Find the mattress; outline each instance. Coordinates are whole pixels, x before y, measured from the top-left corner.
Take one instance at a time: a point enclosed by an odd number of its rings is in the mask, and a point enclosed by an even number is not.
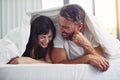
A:
[[[103,72],[100,71],[92,67],[91,65],[87,64],[15,64],[17,65],[9,64],[4,64],[0,65],[0,80],[120,80],[120,59],[114,59],[116,60],[111,60],[110,63],[110,67],[107,71]]]

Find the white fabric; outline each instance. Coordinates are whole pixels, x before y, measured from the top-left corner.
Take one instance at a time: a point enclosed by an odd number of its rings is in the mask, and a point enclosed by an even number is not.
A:
[[[11,31],[1,40],[0,41],[0,63],[6,63],[13,57],[17,56],[21,56],[23,53],[26,47],[27,42],[28,42],[30,31],[30,25],[31,19],[33,20],[38,16],[42,15],[50,17],[53,21],[56,26],[58,26],[58,20],[59,12],[61,8],[57,8],[55,9],[45,10],[41,10],[28,12],[22,25],[21,25],[15,29]],[[96,41],[103,47],[106,53],[107,54],[113,56],[118,57],[118,54],[120,54],[120,42],[116,39],[112,37],[104,31],[105,30],[100,27],[102,27],[99,23],[94,16],[87,16],[86,19],[86,24],[89,25],[88,28],[91,32]],[[58,47],[63,47],[63,45],[61,46],[58,45]]]
[[[18,56],[21,56],[23,53],[26,47],[27,42],[28,42],[30,30],[30,16],[26,16],[25,21],[24,19],[23,24],[9,32],[4,38],[0,40],[0,64],[4,64],[8,62],[11,58]]]
[[[10,65],[6,64],[4,65],[0,65],[0,80],[120,80],[120,58],[118,61],[117,59],[115,60],[110,61],[110,67],[106,72],[102,72],[98,70],[97,70],[92,66],[88,64],[73,64],[71,65],[72,64],[67,65],[69,64],[26,64]]]
[[[106,57],[110,59],[113,58],[120,58],[120,41],[109,34],[108,35],[107,31],[105,31],[104,27],[96,17],[91,15],[86,14],[85,23],[86,23],[88,28],[91,32],[97,42],[101,45],[104,50],[105,54]]]

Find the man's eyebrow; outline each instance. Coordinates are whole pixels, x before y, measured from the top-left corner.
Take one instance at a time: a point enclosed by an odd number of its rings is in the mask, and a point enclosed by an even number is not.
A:
[[[70,28],[67,26],[60,26],[64,28]]]

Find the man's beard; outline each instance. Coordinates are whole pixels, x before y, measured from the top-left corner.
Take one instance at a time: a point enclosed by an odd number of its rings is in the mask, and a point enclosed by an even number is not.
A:
[[[72,32],[71,35],[70,33],[68,37],[64,37],[63,35],[63,38],[68,40],[72,40],[73,34]]]

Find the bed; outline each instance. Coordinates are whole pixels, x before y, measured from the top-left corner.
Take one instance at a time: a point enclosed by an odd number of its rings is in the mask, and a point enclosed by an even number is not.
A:
[[[58,17],[59,10],[60,8],[57,9],[49,10],[34,11],[27,13],[27,15],[23,22],[23,24],[11,31],[1,40],[0,41],[0,80],[120,80],[120,55],[110,59],[110,67],[106,72],[102,72],[96,69],[92,66],[88,64],[20,64],[14,65],[10,64],[6,64],[12,57],[21,56],[24,51],[29,38],[30,28],[30,21],[41,15],[45,15],[46,17],[49,13],[49,16],[53,21],[56,26],[57,26],[56,22]],[[118,53],[116,49],[112,50],[111,48],[109,49],[113,51],[111,52],[115,52],[116,51],[119,55],[120,53],[120,49]],[[111,43],[109,37],[107,41]],[[116,48],[115,46],[112,48]],[[118,45],[119,49],[120,47]],[[102,37],[104,36],[103,34]],[[112,46],[114,45],[109,45]],[[103,39],[105,39],[104,37]],[[120,43],[119,41],[118,43]]]
[[[86,64],[16,64],[18,65],[4,64],[0,65],[0,80],[120,80],[120,59],[114,59],[116,60],[111,60],[110,63],[110,67],[106,72],[102,72],[94,68],[90,65]]]

